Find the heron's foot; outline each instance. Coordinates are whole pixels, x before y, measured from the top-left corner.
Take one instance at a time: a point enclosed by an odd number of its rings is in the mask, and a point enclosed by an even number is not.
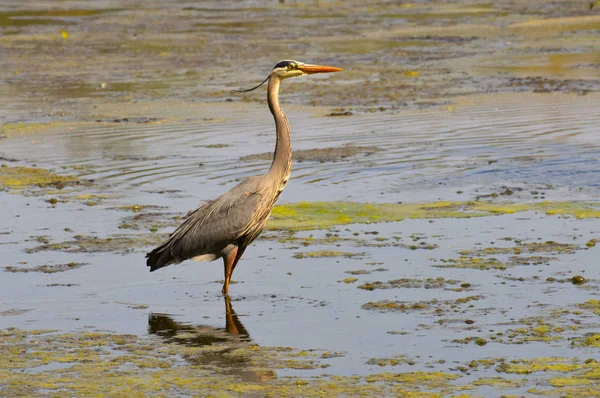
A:
[[[226,283],[229,281],[225,282],[222,288],[222,294],[226,296],[228,296],[228,291],[229,283]]]

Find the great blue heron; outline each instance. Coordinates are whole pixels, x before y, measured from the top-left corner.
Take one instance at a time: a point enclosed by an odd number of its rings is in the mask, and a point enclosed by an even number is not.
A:
[[[249,177],[221,196],[190,213],[188,217],[170,236],[165,242],[146,255],[151,272],[163,267],[190,259],[198,261],[211,261],[222,257],[224,262],[224,281],[222,293],[227,294],[233,271],[248,245],[261,233],[271,213],[273,207],[288,181],[290,174],[292,157],[289,122],[279,103],[278,97],[280,84],[283,79],[311,74],[337,72],[343,70],[335,67],[307,64],[291,60],[285,60],[278,63],[267,78],[260,85],[244,91],[252,91],[268,81],[268,104],[276,125],[276,143],[273,160],[270,168],[265,175]]]

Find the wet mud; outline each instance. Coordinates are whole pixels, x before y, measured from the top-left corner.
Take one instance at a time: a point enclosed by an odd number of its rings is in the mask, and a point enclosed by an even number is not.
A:
[[[362,2],[243,2],[227,6],[219,2],[185,3],[173,1],[1,3],[0,15],[0,396],[126,395],[131,396],[403,396],[411,397],[546,396],[594,397],[600,395],[600,320],[598,255],[600,236],[599,46],[600,6],[578,1],[429,2],[370,4]],[[230,90],[251,87],[264,78],[277,60],[289,58],[343,67],[343,74],[284,81],[280,99],[291,123],[294,158],[292,176],[262,236],[247,250],[234,275],[229,297],[221,297],[222,263],[184,263],[148,273],[143,254],[167,237],[192,209],[226,191],[247,176],[265,173],[271,161],[275,133],[263,90],[241,94]]]

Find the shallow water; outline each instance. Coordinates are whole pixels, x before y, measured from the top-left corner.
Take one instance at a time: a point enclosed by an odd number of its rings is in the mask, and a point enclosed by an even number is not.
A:
[[[251,1],[229,9],[166,2],[146,16],[103,1],[106,12],[50,14],[28,10],[0,14],[0,52],[21,51],[24,60],[1,58],[10,74],[0,84],[0,165],[40,168],[79,178],[79,184],[0,186],[0,329],[53,329],[78,335],[103,330],[111,335],[132,334],[165,350],[176,344],[185,347],[226,347],[222,353],[191,356],[186,350],[172,356],[253,385],[294,377],[329,381],[338,376],[360,375],[364,384],[381,372],[445,372],[458,378],[447,385],[406,388],[445,395],[467,390],[477,396],[550,393],[595,396],[598,375],[583,373],[597,362],[582,362],[597,356],[598,270],[600,152],[597,56],[588,40],[591,24],[555,33],[567,50],[551,59],[542,33],[554,26],[573,26],[573,21],[532,23],[504,5],[467,8],[466,4],[379,9],[369,18],[356,17],[358,11],[325,3],[317,14],[302,2],[279,9]],[[181,221],[175,218],[229,189],[242,178],[266,172],[270,160],[254,156],[273,150],[273,121],[264,103],[264,91],[236,96],[227,89],[250,82],[262,73],[259,58],[236,74],[212,47],[202,54],[220,61],[208,65],[196,58],[204,42],[176,41],[202,31],[235,48],[234,31],[264,50],[285,47],[304,31],[295,52],[356,66],[336,76],[284,83],[281,100],[291,122],[293,149],[309,155],[313,149],[336,148],[337,155],[294,162],[291,180],[278,203],[315,202],[349,202],[423,205],[462,211],[471,201],[492,206],[484,217],[456,218],[456,213],[411,213],[401,222],[344,223],[319,230],[268,229],[245,253],[230,289],[232,310],[221,295],[222,263],[184,263],[149,274],[143,256]],[[232,362],[228,350],[254,347],[290,347],[319,356],[316,366],[267,366],[268,371],[255,371],[257,360]],[[250,14],[264,18],[281,12],[297,22],[287,31],[278,24],[236,24]],[[30,66],[47,40],[63,55],[48,58],[48,77]],[[121,32],[132,29],[128,17],[151,27],[138,38],[105,36],[108,25]],[[47,37],[61,17],[71,22],[69,42]],[[521,12],[554,18],[570,6],[555,4],[540,11],[521,4]],[[24,368],[45,375],[68,368],[58,359]],[[2,18],[51,15],[49,22],[5,26]],[[538,365],[549,361],[575,363],[569,371],[541,371]],[[261,30],[282,33],[274,44],[246,35]],[[90,61],[80,60],[82,26],[87,26]],[[505,57],[506,39],[500,28],[507,23],[515,44],[510,57]],[[495,376],[522,381],[503,387],[483,380]],[[538,361],[523,372],[504,366],[525,364],[524,360]],[[123,65],[125,61],[140,64],[135,79]],[[14,372],[0,364],[0,377],[13,381]],[[152,36],[159,27],[171,27],[165,39]],[[97,57],[110,48],[118,49],[102,64]],[[316,38],[324,14],[332,23]],[[546,201],[558,207],[545,210],[532,206]],[[195,390],[170,390],[174,394],[193,395]],[[357,99],[356,91],[365,81],[369,83]],[[404,385],[394,378],[389,385]]]
[[[488,339],[494,334],[524,325],[531,316],[552,323],[551,309],[571,308],[597,296],[598,275],[595,248],[586,248],[585,243],[600,236],[597,220],[569,218],[529,212],[468,219],[425,219],[369,225],[351,224],[332,231],[341,237],[337,243],[301,246],[262,239],[249,249],[233,278],[240,282],[231,287],[234,308],[251,341],[262,346],[290,346],[302,349],[319,348],[343,353],[343,358],[327,359],[327,373],[339,375],[368,375],[381,367],[367,363],[368,359],[405,355],[413,364],[395,365],[393,371],[446,370],[479,358],[571,357],[574,352],[567,339],[514,346],[490,342],[484,347],[454,342],[473,335]],[[6,192],[1,195],[6,217],[0,236],[2,265],[30,268],[42,264],[85,263],[79,268],[54,274],[2,272],[0,286],[3,296],[0,311],[25,310],[24,314],[0,317],[1,327],[71,330],[88,329],[145,335],[155,314],[167,314],[175,323],[220,329],[225,327],[224,303],[220,295],[221,263],[185,263],[150,274],[145,270],[143,252],[151,248],[131,245],[132,254],[101,253],[48,251],[26,254],[24,250],[39,246],[38,235],[52,242],[70,241],[73,236],[134,236],[140,232],[118,229],[124,218],[137,214],[120,207],[138,205],[156,219],[162,211],[181,214],[232,186],[238,178],[265,171],[269,161],[239,162],[240,157],[261,152],[274,143],[267,111],[254,105],[193,106],[175,115],[187,122],[66,124],[49,127],[43,134],[31,134],[5,140],[0,155],[19,159],[9,165],[32,164],[94,181],[93,185],[27,197]],[[280,202],[346,200],[362,202],[429,202],[439,200],[470,200],[511,187],[512,194],[499,200],[526,201],[543,199],[595,200],[598,196],[598,139],[595,135],[597,96],[536,96],[535,105],[509,104],[510,97],[487,98],[483,103],[467,100],[452,107],[379,116],[324,117],[295,106],[288,113],[294,129],[294,148],[337,147],[349,144],[382,148],[369,155],[360,154],[335,162],[306,162],[294,164],[293,177]],[[518,265],[501,270],[438,268],[439,261],[458,257],[459,251],[490,247],[514,247],[506,238],[526,242],[552,241],[572,244],[581,249],[572,254],[553,250],[537,265]],[[419,280],[440,277],[472,284],[466,292],[425,289],[360,290],[357,285],[367,282],[411,278]],[[425,310],[384,313],[360,309],[364,303],[382,300],[429,303]],[[323,250],[365,254],[352,258],[294,258],[295,254]],[[561,280],[578,274],[589,280],[582,288],[571,283],[546,283],[548,276]],[[387,270],[359,276],[355,283],[344,283],[350,270]],[[277,375],[314,376],[322,370],[278,370]],[[416,237],[434,246],[431,250],[407,248]],[[456,299],[477,295],[473,304],[451,305]],[[593,358],[595,349],[580,347],[576,355]],[[165,109],[147,112],[147,117],[164,118]],[[592,331],[596,324],[587,318],[581,330]],[[45,202],[50,196],[67,200],[52,206]],[[311,231],[297,236],[324,236],[325,232]],[[206,148],[223,141],[228,136],[226,148]],[[392,238],[408,246],[388,245]],[[203,112],[212,112],[212,120],[204,120]]]

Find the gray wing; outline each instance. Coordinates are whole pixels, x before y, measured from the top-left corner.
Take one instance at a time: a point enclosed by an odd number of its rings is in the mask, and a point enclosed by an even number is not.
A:
[[[151,267],[151,271],[171,264],[180,262],[193,257],[204,256],[211,260],[220,257],[224,248],[240,239],[242,233],[253,220],[253,215],[259,204],[260,196],[258,188],[261,177],[250,177],[223,195],[192,212],[184,223],[172,233],[167,241],[147,255],[147,265]]]

